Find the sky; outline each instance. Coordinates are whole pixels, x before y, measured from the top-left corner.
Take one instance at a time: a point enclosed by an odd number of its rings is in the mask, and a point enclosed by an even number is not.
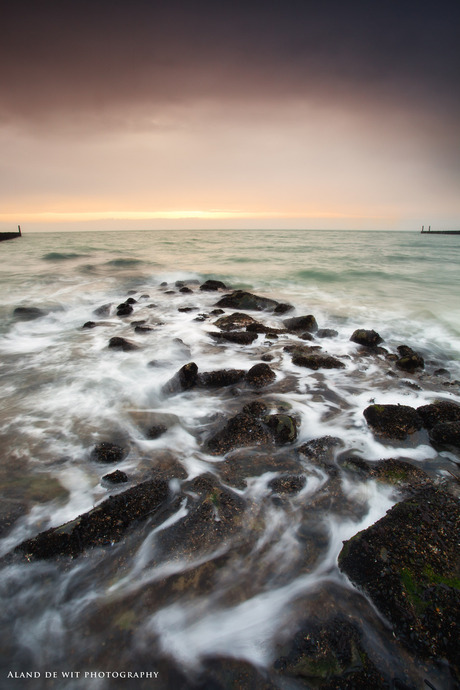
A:
[[[443,0],[340,0],[187,0],[15,0],[2,10],[0,39],[0,230],[11,230],[20,222],[23,230],[135,229],[197,227],[274,228],[419,229],[422,223],[435,229],[460,229],[460,2]]]

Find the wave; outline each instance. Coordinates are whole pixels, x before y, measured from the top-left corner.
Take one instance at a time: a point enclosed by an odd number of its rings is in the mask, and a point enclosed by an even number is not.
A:
[[[123,268],[124,267],[128,267],[145,263],[143,260],[131,258],[121,258],[119,259],[114,259],[109,261],[104,265],[119,267]]]
[[[48,261],[62,261],[85,257],[89,255],[85,254],[71,253],[49,252],[42,257],[43,260]]]

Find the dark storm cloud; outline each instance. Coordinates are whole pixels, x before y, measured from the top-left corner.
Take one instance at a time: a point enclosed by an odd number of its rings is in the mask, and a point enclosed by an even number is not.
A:
[[[458,116],[459,94],[458,82],[460,2],[353,2],[276,0],[238,2],[172,1],[165,2],[60,0],[56,2],[23,2],[16,0],[5,13],[0,43],[0,121],[35,125],[61,119],[86,120],[111,116],[114,122],[128,110],[147,109],[154,115],[168,104],[184,104],[201,99],[250,99],[274,101],[287,98],[318,99],[381,99],[443,111],[447,118]]]

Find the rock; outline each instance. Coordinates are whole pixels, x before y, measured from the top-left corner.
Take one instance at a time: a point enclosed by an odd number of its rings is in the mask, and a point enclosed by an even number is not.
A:
[[[133,308],[131,304],[125,303],[123,303],[117,306],[117,316],[127,316],[133,313]]]
[[[325,469],[328,473],[335,476],[337,473],[337,468],[334,462],[336,453],[335,449],[343,447],[343,442],[339,437],[325,436],[311,440],[299,447],[297,452],[306,458],[311,463],[317,466],[321,469]]]
[[[337,337],[338,335],[338,331],[331,329],[323,328],[325,329],[319,329],[316,333],[316,337],[321,338],[328,338]]]
[[[366,408],[363,413],[368,424],[375,433],[382,436],[402,440],[422,428],[423,423],[421,418],[415,409],[409,406],[388,404],[386,405],[373,404]]]
[[[294,308],[291,304],[285,303],[278,303],[274,310],[274,314],[282,315],[289,312],[293,310]]]
[[[276,378],[275,372],[271,369],[269,365],[265,363],[258,363],[249,369],[245,376],[245,379],[248,384],[254,387],[260,388],[265,386],[273,382]]]
[[[112,463],[121,462],[127,454],[127,449],[109,442],[101,442],[95,446],[91,452],[91,459],[101,463]]]
[[[324,354],[316,354],[314,353],[305,355],[294,353],[292,357],[292,361],[295,365],[308,368],[313,370],[317,370],[321,368],[332,369],[332,368],[341,369],[345,368],[345,364],[343,362],[332,356]]]
[[[257,418],[261,418],[268,410],[267,406],[264,402],[257,400],[250,402],[243,406],[242,411],[247,414],[253,416]]]
[[[303,333],[298,336],[303,340],[309,341],[313,341],[315,340],[314,336],[310,333],[306,332]]]
[[[275,661],[274,667],[279,673],[299,680],[301,684],[292,687],[320,688],[322,690],[386,690],[388,685],[369,657],[362,642],[362,634],[354,624],[343,615],[339,614],[330,620],[324,621],[310,618],[304,621],[289,646],[288,653]]]
[[[407,462],[397,459],[390,458],[379,462],[377,464],[370,467],[369,475],[377,480],[403,488],[419,489],[431,483],[429,476],[421,469]]]
[[[24,321],[34,320],[43,316],[44,316],[48,313],[40,308],[32,307],[18,307],[13,310],[13,315],[16,319]]]
[[[450,422],[441,422],[432,427],[430,431],[430,441],[437,446],[446,446],[447,448],[452,447],[457,450],[460,449],[460,421],[454,421]]]
[[[264,362],[269,362],[273,361],[274,357],[272,354],[268,353],[267,353],[263,355],[262,354],[261,360]]]
[[[167,427],[163,425],[154,425],[156,426],[151,426],[146,432],[146,438],[149,440],[154,440],[158,438],[168,431]]]
[[[234,688],[252,690],[277,690],[278,686],[271,680],[266,671],[253,665],[249,662],[243,659],[236,659],[224,657],[216,657],[212,656],[203,660],[202,669],[192,690],[224,690],[224,688]]]
[[[413,372],[417,369],[424,369],[424,359],[408,346],[402,345],[397,348],[399,353],[401,356],[396,362],[396,366],[400,369],[409,372]]]
[[[198,376],[198,381],[199,385],[210,388],[214,388],[233,385],[241,381],[245,376],[246,372],[243,370],[227,369],[229,370],[219,370],[208,372],[204,372]]]
[[[213,455],[222,455],[235,448],[264,445],[273,443],[273,437],[269,429],[257,418],[250,414],[242,412],[227,420],[223,428],[208,439],[205,445],[207,451]]]
[[[223,297],[214,305],[218,307],[228,308],[259,311],[266,310],[274,311],[279,303],[274,300],[267,298],[258,296],[248,292],[237,290],[230,294]]]
[[[460,405],[451,401],[441,400],[433,403],[421,406],[417,408],[417,412],[423,420],[423,425],[425,428],[430,429],[437,424],[441,422],[445,422],[460,421]]]
[[[84,323],[82,327],[84,329],[91,329],[97,326],[96,322],[90,321]]]
[[[107,474],[102,477],[102,480],[107,483],[114,484],[124,483],[128,482],[128,476],[123,472],[119,470],[114,471],[114,472]]]
[[[271,430],[274,436],[275,442],[279,444],[291,443],[295,441],[298,433],[296,420],[291,415],[277,413],[270,415],[263,420]]]
[[[248,345],[254,342],[258,337],[257,333],[234,331],[229,331],[231,332],[217,333],[209,332],[209,334],[213,339],[221,341],[226,341],[237,344],[242,345]]]
[[[358,329],[355,330],[350,338],[351,341],[366,347],[374,348],[380,343],[384,341],[377,332],[373,330]]]
[[[112,303],[108,303],[96,308],[93,312],[94,314],[98,316],[109,316],[111,311]]]
[[[135,332],[143,334],[153,331],[155,329],[151,326],[147,325],[136,325],[134,328]]]
[[[277,329],[263,324],[256,321],[246,326],[246,330],[250,332],[261,333],[265,334],[268,336],[276,337],[280,334],[285,334],[289,332],[287,329]]]
[[[77,556],[89,547],[106,546],[119,541],[132,524],[145,519],[164,505],[168,497],[168,483],[159,479],[142,483],[123,492],[110,497],[95,508],[72,521],[57,528],[53,528],[39,534],[35,537],[27,540],[18,545],[15,551],[24,555],[27,561],[37,559],[48,559],[60,556]]]
[[[304,315],[306,316],[294,317],[290,318],[283,321],[284,326],[291,331],[295,331],[314,332],[318,330],[318,325],[314,316],[312,315]]]
[[[221,317],[214,322],[214,325],[224,331],[231,331],[244,328],[249,325],[257,323],[254,318],[244,313],[238,312],[234,312],[233,314]]]
[[[128,340],[121,337],[113,337],[109,340],[108,347],[114,349],[121,350],[125,352],[131,351],[139,349],[139,346],[131,341]]]
[[[250,449],[241,448],[240,450],[235,450],[219,464],[222,481],[236,488],[243,489],[247,486],[246,479],[250,477],[257,477],[269,472],[276,472],[291,476],[297,475],[301,469],[297,460],[294,456],[293,452],[288,452],[273,448],[270,452],[265,452],[261,453]]]
[[[184,293],[192,293],[193,291],[193,290],[186,286],[184,286],[180,288],[179,292]]]
[[[284,494],[294,494],[300,492],[306,484],[306,477],[303,475],[282,475],[273,479],[269,482],[268,487],[275,493],[283,495]]]
[[[227,286],[221,281],[215,280],[207,280],[202,285],[201,284],[199,289],[202,291],[217,291],[220,289],[226,290]]]
[[[137,303],[137,300],[132,297],[130,297],[124,302],[127,304],[132,305]]]
[[[170,395],[189,390],[193,388],[196,385],[198,377],[198,368],[194,361],[185,365],[164,385],[162,390],[164,394]]]
[[[197,307],[180,307],[182,308],[178,308],[178,312],[185,313],[195,311],[199,308]]]
[[[432,659],[447,660],[458,671],[460,666],[458,652],[458,622],[460,618],[460,564],[457,541],[460,528],[460,509],[457,501],[446,493],[428,486],[394,507],[376,523],[345,542],[338,559],[339,567],[357,587],[363,590],[377,608],[391,623],[395,634],[403,643],[416,652]]]

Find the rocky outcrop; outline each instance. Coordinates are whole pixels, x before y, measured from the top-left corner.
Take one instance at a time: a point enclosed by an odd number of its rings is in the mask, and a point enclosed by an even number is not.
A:
[[[355,330],[350,338],[351,341],[366,347],[373,348],[379,344],[384,341],[377,332],[373,330],[358,329]]]
[[[201,285],[200,286],[200,290],[203,291],[217,291],[221,289],[224,290],[228,289],[226,285],[221,281],[215,280],[211,280],[211,279],[206,281]]]
[[[208,388],[212,388],[223,387],[233,385],[242,381],[246,374],[245,370],[226,369],[224,370],[219,370],[208,372],[204,372],[198,375],[198,381],[199,385]]]
[[[124,338],[115,336],[110,339],[108,344],[108,348],[122,351],[127,352],[139,349],[139,346],[135,343],[131,341]]]
[[[423,655],[445,659],[458,670],[460,666],[458,654],[458,625],[460,618],[460,561],[457,542],[460,529],[460,509],[457,501],[443,491],[428,487],[393,507],[382,519],[345,542],[338,560],[339,567],[353,583],[365,592],[380,611],[392,624],[396,635],[404,644]]]
[[[47,559],[59,556],[69,556],[76,557],[88,548],[106,546],[120,541],[125,533],[132,524],[145,519],[164,505],[168,498],[168,483],[159,479],[145,482],[123,492],[110,497],[94,509],[59,527],[47,530],[30,539],[23,542],[16,547],[15,551],[24,555],[28,560],[35,559]]]
[[[321,368],[328,369],[341,369],[345,368],[345,364],[340,360],[330,355],[317,353],[302,354],[298,352],[294,351],[292,357],[292,361],[296,366],[308,368],[313,370],[317,370]]]
[[[91,452],[91,460],[98,462],[108,464],[120,462],[126,457],[128,450],[125,448],[109,442],[101,442],[95,446]]]
[[[417,412],[422,419],[425,428],[430,429],[434,427],[437,423],[460,421],[460,405],[451,401],[441,400],[433,403],[421,406],[417,408]]]
[[[254,318],[246,314],[239,312],[234,312],[233,314],[221,317],[214,322],[214,325],[224,331],[231,331],[244,328],[251,324],[257,323]]]
[[[310,332],[314,332],[318,330],[318,325],[314,316],[312,315],[306,315],[304,316],[294,317],[287,319],[283,321],[284,326],[289,330],[294,331]]]
[[[198,378],[198,367],[194,362],[190,362],[182,367],[162,388],[162,392],[167,395],[172,395],[192,389],[196,385]]]
[[[258,363],[249,369],[245,376],[245,379],[248,384],[256,388],[264,387],[269,384],[273,382],[276,378],[275,372],[271,369],[269,365],[265,363]]]
[[[47,315],[47,312],[39,308],[35,307],[16,307],[13,312],[13,316],[17,319],[23,321],[27,321],[34,320],[41,317]]]
[[[277,301],[267,298],[255,295],[251,293],[239,290],[237,290],[230,294],[225,296],[218,301],[215,306],[225,308],[261,311],[266,310],[273,311],[277,308],[279,304]]]
[[[418,369],[424,369],[424,361],[422,357],[409,347],[405,345],[402,345],[397,348],[400,355],[399,359],[396,360],[396,367],[404,371],[412,373]]]
[[[434,445],[447,448],[447,449],[452,448],[457,450],[460,449],[460,421],[453,422],[442,422],[435,425],[430,431],[430,440]]]
[[[241,345],[248,345],[254,342],[258,337],[257,333],[255,333],[244,331],[228,331],[230,332],[219,333],[209,332],[209,334],[214,340],[221,341],[225,341],[236,344]]]
[[[422,419],[416,410],[410,406],[387,404],[383,405],[377,404],[373,404],[366,408],[363,413],[368,424],[375,434],[385,437],[403,440],[409,435],[421,429],[423,424]]]

